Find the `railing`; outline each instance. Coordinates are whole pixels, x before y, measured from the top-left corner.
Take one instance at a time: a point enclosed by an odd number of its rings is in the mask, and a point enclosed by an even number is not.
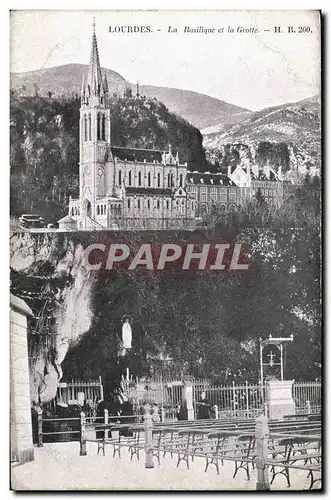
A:
[[[246,382],[241,384],[221,385],[212,385],[210,381],[191,378],[190,382],[193,388],[193,400],[196,404],[200,399],[203,391],[211,406],[217,406],[219,418],[227,418],[231,416],[248,418],[258,416],[263,410],[266,399],[266,387],[259,384],[250,384]],[[178,408],[184,400],[184,392],[185,382],[178,380],[145,380],[129,385],[129,398],[134,401],[135,413],[139,415],[139,409],[147,403],[151,404],[155,403],[162,408],[165,420],[170,421],[175,420]],[[69,404],[80,404],[79,393],[84,393],[85,411],[87,417],[95,415],[97,400],[103,399],[103,392],[101,377],[97,381],[73,381],[59,384],[56,399],[43,409],[54,413],[58,402]],[[321,409],[321,382],[294,382],[293,387],[293,397],[296,407],[296,413],[319,413]]]
[[[124,230],[139,230],[143,229],[148,230],[174,230],[178,229],[187,230],[194,230],[197,225],[195,218],[185,218],[181,217],[175,218],[147,218],[143,217],[131,218],[126,217],[122,218],[114,219],[114,222],[118,225],[119,229]]]
[[[97,380],[87,381],[81,381],[61,382],[58,387],[56,396],[53,401],[43,407],[45,412],[54,414],[58,403],[62,403],[66,405],[80,404],[85,406],[84,407],[85,412],[88,417],[95,415],[97,405],[97,401],[103,399],[103,389],[101,377]],[[81,393],[85,397],[82,399]]]
[[[177,468],[182,460],[189,466],[189,462],[194,460],[194,457],[203,457],[206,461],[205,473],[210,464],[214,464],[219,472],[218,462],[229,461],[235,464],[234,478],[240,468],[245,469],[248,481],[251,468],[256,467],[256,490],[269,490],[276,473],[269,484],[268,465],[272,467],[281,465],[284,470],[289,467],[302,469],[312,475],[310,489],[316,481],[320,481],[320,477],[313,477],[313,472],[321,472],[322,463],[321,444],[321,424],[317,422],[312,423],[303,419],[296,422],[270,421],[264,416],[240,422],[232,420],[220,423],[216,420],[200,421],[197,427],[194,422],[187,422],[185,429],[179,423],[163,425],[160,421],[155,409],[146,404],[142,422],[129,417],[124,421],[117,421],[118,417],[109,418],[105,413],[104,423],[89,424],[88,420],[82,411],[76,419],[67,419],[75,422],[75,433],[79,442],[77,453],[81,456],[86,456],[88,452],[87,443],[89,443],[89,451],[94,442],[98,445],[97,453],[102,450],[104,456],[106,445],[114,446],[113,457],[117,454],[121,459],[121,448],[128,448],[132,458],[136,454],[139,461],[139,451],[145,451],[145,469],[154,468],[154,456],[159,461],[168,453],[178,455]],[[38,416],[38,447],[43,446],[43,437],[54,433],[44,433],[41,411]],[[284,439],[291,442],[290,457]],[[317,460],[317,464],[307,461],[311,457]],[[298,460],[305,463],[302,465],[292,465]],[[280,452],[281,460],[274,459]],[[298,448],[292,450],[293,444],[298,444]],[[227,448],[231,440],[232,449]],[[295,454],[300,451],[299,457]],[[289,486],[289,476],[287,476]]]
[[[225,386],[207,386],[194,383],[193,388],[193,395],[194,401],[198,401],[201,397],[202,392],[205,392],[206,397],[212,406],[216,405],[219,409],[221,413],[237,416],[242,415],[253,416],[258,415],[263,408],[263,404],[265,400],[265,387],[257,384],[253,385],[246,383],[239,385],[234,384]]]
[[[296,410],[297,414],[305,412],[308,406],[310,409],[310,413],[318,413],[321,411],[322,399],[322,383],[317,381],[312,382],[295,382],[293,385],[293,397],[296,406]]]
[[[88,216],[85,216],[86,226],[86,228],[97,229],[106,229],[106,227],[102,226],[102,225],[92,218]]]
[[[210,381],[197,379],[192,378],[190,381],[172,380],[146,380],[138,382],[136,386],[130,389],[131,395],[137,402],[140,406],[146,403],[156,403],[160,406],[165,408],[169,414],[184,401],[184,387],[186,383],[191,382],[193,389],[193,401],[196,403],[200,398],[203,391],[205,393],[206,398],[212,406],[217,405],[219,412],[219,418],[233,416],[254,417],[259,415],[263,410],[263,406],[266,400],[266,386],[261,386],[261,384],[249,384],[247,381],[241,384],[221,385],[212,385]],[[294,382],[293,387],[293,396],[298,414],[307,412],[307,408],[309,408],[309,413],[319,413],[321,409],[321,382],[316,381],[314,382]]]

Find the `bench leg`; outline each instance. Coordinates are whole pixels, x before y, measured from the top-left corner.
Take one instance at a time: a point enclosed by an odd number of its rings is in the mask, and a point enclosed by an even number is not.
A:
[[[216,458],[211,458],[209,462],[208,456],[206,459],[206,463],[205,472],[206,472],[210,464],[214,464],[216,467],[217,473],[219,476],[219,470],[218,459]]]
[[[98,442],[98,449],[97,453],[98,455],[101,449],[102,449],[103,453],[103,456],[105,456],[105,446],[104,442]]]
[[[314,478],[313,472],[314,471],[310,470],[307,477],[311,476],[310,477],[311,481],[310,482],[309,490],[311,490],[316,481],[317,482],[323,480],[320,478],[322,477]]]
[[[180,460],[184,460],[186,462],[187,468],[188,470],[189,468],[189,455],[187,454],[183,454],[182,458],[179,453],[178,455],[177,467],[178,469],[179,463],[182,461]]]
[[[236,461],[234,462],[235,466],[235,471],[234,472],[233,477],[234,479],[236,475],[238,470],[237,462]]]

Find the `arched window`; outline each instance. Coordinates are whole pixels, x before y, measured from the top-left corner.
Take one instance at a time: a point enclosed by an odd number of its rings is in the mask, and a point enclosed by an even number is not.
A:
[[[130,199],[127,200],[127,206],[129,210],[131,206],[130,202]]]
[[[169,200],[167,200],[166,203],[166,208],[169,209]]]
[[[120,187],[122,184],[122,170],[119,170],[118,175],[118,181]]]
[[[72,206],[71,210],[71,214],[73,217],[74,213],[74,209]]]
[[[106,215],[106,203],[104,206],[104,215]]]
[[[74,210],[74,214],[77,215],[77,207],[75,207]]]
[[[150,199],[147,199],[147,206],[149,210],[150,208]]]
[[[106,135],[105,132],[105,116],[103,113],[102,118],[102,140],[104,141],[106,140],[105,135]]]
[[[87,117],[85,113],[84,118],[84,140],[87,141],[88,139],[88,134]]]
[[[101,116],[99,112],[97,115],[97,140],[100,140],[101,137],[100,136],[101,122],[100,124],[101,120]]]
[[[192,210],[194,210],[194,202],[192,200]]]
[[[141,172],[139,172],[138,175],[138,186],[141,186]]]
[[[159,188],[161,185],[161,176],[159,172],[157,175],[157,184]]]
[[[98,204],[97,207],[97,215],[100,215],[100,208]]]
[[[180,174],[180,186],[183,186],[183,174]]]
[[[152,186],[151,185],[151,174],[149,171],[148,176],[148,187]]]
[[[160,209],[160,200],[157,200],[157,209]]]
[[[137,204],[138,209],[140,209],[140,199],[138,199]]]
[[[88,122],[88,139],[89,141],[93,140],[91,138],[91,116],[89,113]]]
[[[129,171],[128,178],[128,183],[130,187],[132,184],[132,173],[133,172]]]
[[[172,187],[170,185],[171,179],[171,175],[169,172],[168,177],[168,187]]]
[[[86,214],[86,215],[90,217],[91,215],[92,209],[91,204],[89,200],[85,200],[84,205],[84,210]]]
[[[119,204],[118,209],[118,215],[121,215],[121,207]]]
[[[80,207],[78,207],[78,216],[80,216]]]
[[[101,212],[101,215],[103,215],[103,206],[102,204],[100,208]]]

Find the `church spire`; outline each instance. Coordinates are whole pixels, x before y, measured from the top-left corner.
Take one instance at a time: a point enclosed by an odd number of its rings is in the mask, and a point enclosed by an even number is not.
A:
[[[108,93],[109,91],[108,83],[107,78],[105,73],[103,84],[103,88],[105,93]]]
[[[89,95],[99,95],[102,90],[103,86],[101,69],[100,65],[97,41],[95,30],[95,20],[93,20],[93,26],[92,43],[90,61],[86,83],[86,90]]]

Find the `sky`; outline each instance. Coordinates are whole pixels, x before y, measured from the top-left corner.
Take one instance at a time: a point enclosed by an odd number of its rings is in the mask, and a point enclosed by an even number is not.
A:
[[[10,41],[11,60],[10,69],[14,72],[23,72],[71,63],[89,64],[93,17],[95,21],[101,65],[118,72],[127,80],[134,84],[138,79],[141,85],[154,85],[196,91],[248,109],[255,110],[288,102],[294,102],[317,94],[320,90],[320,50],[319,17],[317,11],[95,11],[16,10],[11,12]],[[150,26],[151,33],[109,33],[110,25],[113,31],[116,26]],[[184,33],[185,27],[215,29],[214,33]],[[275,26],[280,26],[282,33],[275,33]],[[240,33],[241,28],[247,29],[249,33]],[[289,34],[289,25],[294,28]],[[260,31],[255,34],[251,29]]]

